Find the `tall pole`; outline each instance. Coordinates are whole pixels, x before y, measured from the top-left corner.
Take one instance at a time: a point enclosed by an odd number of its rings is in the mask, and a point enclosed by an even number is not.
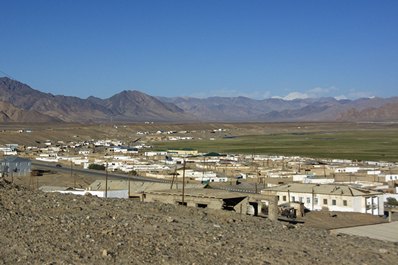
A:
[[[130,186],[131,180],[129,177],[128,182],[128,198],[130,198],[130,194],[131,188]]]
[[[184,158],[183,167],[183,179],[182,194],[182,203],[184,206],[185,192],[185,174],[186,162]]]
[[[175,169],[173,175],[171,184],[170,189],[171,189],[173,188],[174,180],[176,184],[176,189],[178,189],[177,180],[177,165],[175,165]]]
[[[109,197],[108,196],[108,162],[106,162],[106,169],[105,167],[106,172],[105,187],[105,198]]]
[[[70,176],[72,179],[73,175],[72,177],[73,171],[72,167],[73,169],[73,163],[71,159],[70,162]],[[75,184],[74,182],[74,186],[75,188]]]
[[[203,180],[205,175],[205,156],[203,156],[203,162],[202,177],[202,181],[201,181],[203,184]]]

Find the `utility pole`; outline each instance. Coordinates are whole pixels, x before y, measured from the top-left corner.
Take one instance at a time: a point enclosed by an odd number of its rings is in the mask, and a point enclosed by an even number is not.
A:
[[[184,205],[185,193],[185,174],[186,162],[184,158],[183,167],[183,179],[182,194],[182,205]]]
[[[108,162],[106,162],[106,166],[105,170],[106,170],[105,186],[105,198],[109,197],[108,196]]]
[[[130,184],[131,180],[129,177],[128,182],[128,198],[130,198],[130,193],[131,189]]]
[[[177,166],[176,164],[175,169],[173,175],[171,184],[170,189],[172,189],[174,184],[174,180],[176,184],[176,189],[178,189],[177,178]]]
[[[73,176],[73,163],[71,159],[70,161],[70,178],[74,177]],[[74,186],[75,188],[75,184],[74,182]]]
[[[203,180],[205,175],[205,156],[203,156],[203,162],[202,177],[202,181],[201,181],[203,184]]]

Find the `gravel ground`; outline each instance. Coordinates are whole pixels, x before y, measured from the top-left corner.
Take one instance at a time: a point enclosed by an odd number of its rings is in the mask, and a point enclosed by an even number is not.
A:
[[[309,228],[299,225],[292,225],[228,212],[189,208],[181,206],[141,202],[119,199],[105,199],[88,196],[65,195],[27,190],[0,179],[0,264],[9,264],[176,264],[379,264],[396,264],[398,253],[397,244],[345,235],[331,235],[325,230]]]

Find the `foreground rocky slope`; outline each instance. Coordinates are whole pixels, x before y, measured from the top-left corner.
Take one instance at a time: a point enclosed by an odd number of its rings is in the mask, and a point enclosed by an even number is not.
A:
[[[272,222],[265,219],[239,215],[229,212],[214,211],[161,204],[148,204],[130,200],[106,199],[84,196],[84,197],[36,192],[13,186],[0,179],[0,263],[5,264],[153,264],[379,264],[395,264],[398,253],[397,246],[391,243],[348,236],[333,236],[326,231]]]

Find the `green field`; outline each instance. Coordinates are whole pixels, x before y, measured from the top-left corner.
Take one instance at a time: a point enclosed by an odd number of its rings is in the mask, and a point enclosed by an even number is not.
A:
[[[234,138],[223,138],[212,140],[206,140],[166,142],[158,142],[154,143],[155,148],[159,149],[180,148],[192,148],[204,152],[238,153],[247,154],[256,154],[285,155],[289,156],[296,155],[318,158],[334,158],[360,160],[369,160],[398,161],[398,131],[395,129],[387,130],[359,130],[331,132],[282,133],[263,135],[247,135]]]

